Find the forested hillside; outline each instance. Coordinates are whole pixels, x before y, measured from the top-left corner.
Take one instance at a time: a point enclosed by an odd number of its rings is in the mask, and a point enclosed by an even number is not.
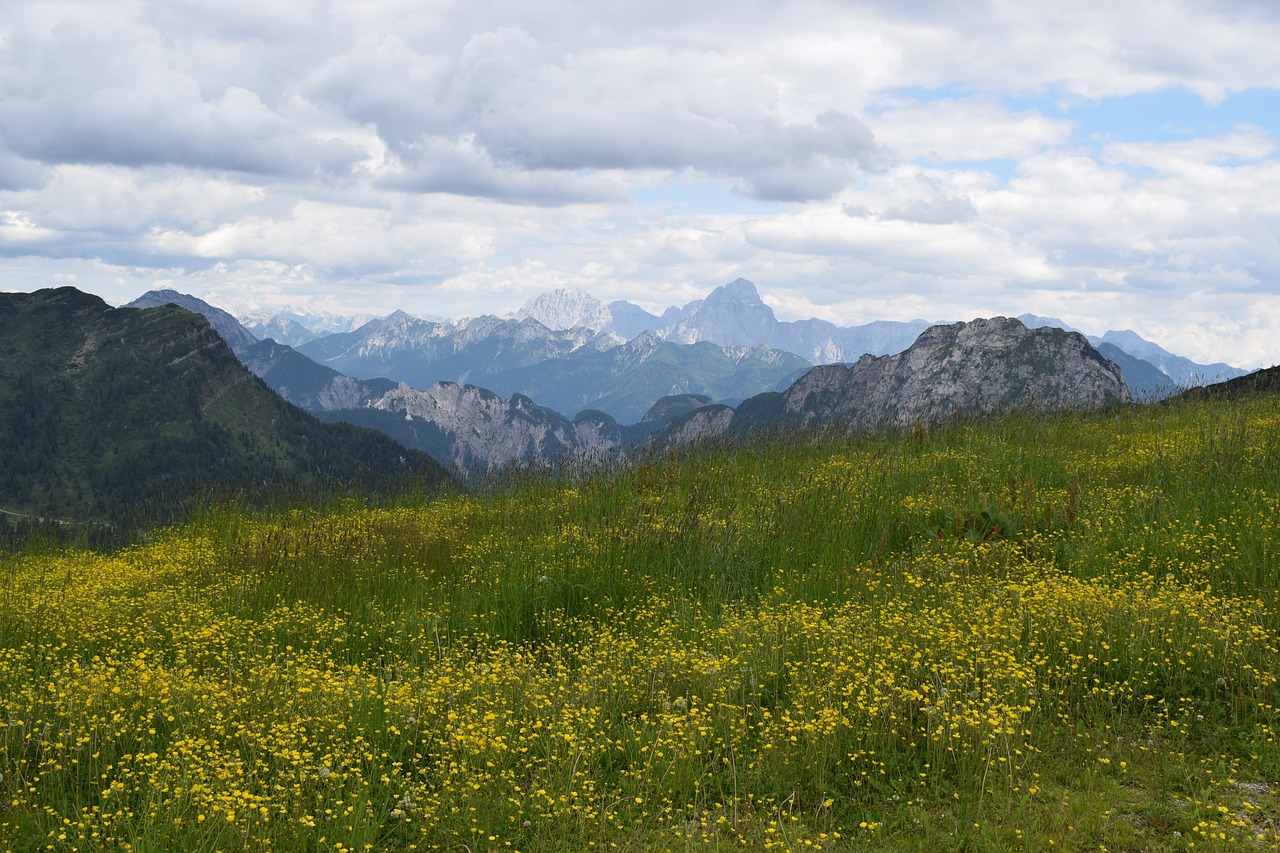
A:
[[[144,310],[111,308],[96,297],[66,288],[29,294],[0,294],[0,460],[0,507],[12,518],[31,516],[78,522],[118,520],[185,499],[195,490],[259,487],[315,487],[323,483],[380,483],[447,480],[443,470],[424,454],[408,451],[383,435],[342,425],[326,425],[286,403],[242,366],[204,318],[172,306]]]

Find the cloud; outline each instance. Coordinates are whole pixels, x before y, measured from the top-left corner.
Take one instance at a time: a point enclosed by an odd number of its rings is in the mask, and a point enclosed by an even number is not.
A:
[[[968,222],[976,219],[978,214],[969,199],[938,194],[926,199],[920,199],[885,209],[880,215],[881,219],[890,220],[894,219],[925,224],[951,224]]]
[[[99,163],[134,167],[157,164],[173,164],[207,169],[300,176],[346,170],[364,154],[339,139],[317,137],[266,106],[255,91],[235,85],[210,90],[206,81],[181,65],[160,33],[131,20],[62,20],[55,21],[47,31],[26,30],[11,38],[6,62],[0,63],[0,91],[4,91],[0,139],[13,154],[46,164]]]
[[[1072,106],[1135,93],[1195,91],[1210,105],[1232,92],[1280,87],[1280,11],[1265,0],[1095,0],[1037,6],[1012,0],[705,2],[486,2],[185,0],[52,0],[9,6],[0,27],[0,248],[6,285],[73,274],[87,287],[191,286],[249,302],[260,292],[449,315],[510,310],[545,286],[583,286],[603,297],[681,303],[741,274],[790,310],[815,310],[836,321],[923,316],[932,319],[1027,311],[1158,331],[1166,340],[1256,359],[1280,279],[1280,178],[1275,139],[1262,127],[1223,121],[1211,135],[1164,141],[1072,122]],[[634,204],[633,190],[678,184],[680,204]]]
[[[907,159],[921,158],[937,163],[1028,157],[1050,147],[1062,146],[1070,141],[1073,128],[1072,122],[1046,117],[1034,109],[1013,111],[988,96],[973,96],[958,98],[940,98],[928,101],[891,95],[876,102],[871,120],[878,138]]]
[[[49,170],[39,163],[0,149],[0,190],[19,190],[37,188],[44,185],[48,181]]]
[[[399,37],[362,40],[306,82],[307,95],[360,121],[371,122],[412,173],[430,153],[465,144],[497,167],[545,172],[614,169],[694,169],[708,175],[738,179],[744,192],[763,198],[793,200],[829,197],[852,181],[859,169],[878,169],[893,158],[858,117],[830,108],[802,120],[784,121],[777,110],[777,94],[770,86],[742,84],[737,68],[702,53],[652,46],[617,49],[585,49],[569,53],[518,28],[502,27],[474,35],[451,57],[420,53]]]
[[[616,202],[630,199],[625,186],[602,175],[592,174],[583,175],[567,170],[531,169],[495,164],[488,152],[475,147],[473,139],[468,138],[451,143],[439,141],[407,149],[404,153],[411,166],[397,170],[388,170],[378,179],[382,185],[422,193],[445,193],[534,205],[554,205],[575,203]]]
[[[746,239],[752,246],[771,251],[810,255],[851,256],[887,269],[952,278],[1027,279],[1057,278],[1057,274],[1034,246],[1020,245],[1005,232],[978,224],[924,224],[899,218],[859,219],[823,211],[816,211],[754,223],[746,229]]]

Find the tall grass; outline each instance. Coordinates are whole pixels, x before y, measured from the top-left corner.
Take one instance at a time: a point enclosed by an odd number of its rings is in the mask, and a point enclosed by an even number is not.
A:
[[[1277,527],[1280,522],[1280,403],[1266,398],[1132,407],[1085,415],[1014,415],[883,435],[795,434],[648,456],[606,471],[513,477],[477,494],[380,502],[339,498],[309,505],[213,504],[144,545],[110,554],[54,549],[4,560],[0,598],[0,834],[13,849],[687,849],[1179,849],[1277,845]]]

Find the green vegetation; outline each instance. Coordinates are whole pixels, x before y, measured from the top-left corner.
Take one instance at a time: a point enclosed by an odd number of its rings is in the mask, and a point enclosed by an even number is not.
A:
[[[30,294],[0,294],[0,510],[4,510],[3,539],[22,538],[32,526],[89,540],[120,539],[138,521],[181,517],[193,492],[291,489],[332,490],[340,483],[371,487],[446,482],[444,471],[425,454],[403,448],[383,435],[345,425],[326,425],[284,402],[244,368],[203,318],[172,306],[146,310],[112,309],[99,299],[69,287]]]
[[[430,501],[287,510],[225,505],[112,556],[71,550],[6,558],[0,565],[0,836],[11,850],[263,850],[1096,850],[1275,849],[1280,845],[1280,750],[1277,733],[1280,400],[1258,396],[1118,409],[1089,415],[1017,416],[869,438],[802,435],[660,455],[590,477],[535,478]]]

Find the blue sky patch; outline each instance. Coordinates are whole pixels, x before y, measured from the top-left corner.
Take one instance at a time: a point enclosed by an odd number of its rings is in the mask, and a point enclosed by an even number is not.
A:
[[[1104,141],[1176,141],[1200,137],[1225,135],[1242,125],[1257,126],[1280,138],[1280,89],[1251,89],[1231,95],[1219,104],[1213,105],[1187,89],[1169,89],[1156,92],[1105,98],[1100,101],[1063,104],[1063,99],[1053,94],[1036,99],[1005,98],[1003,102],[1010,110],[1019,111],[1034,108],[1047,116],[1067,119],[1077,123],[1076,138]]]
[[[665,215],[679,213],[760,215],[775,214],[787,208],[785,203],[759,200],[712,183],[690,184],[673,175],[657,185],[642,187],[631,187],[629,191],[638,206],[661,206]]]

